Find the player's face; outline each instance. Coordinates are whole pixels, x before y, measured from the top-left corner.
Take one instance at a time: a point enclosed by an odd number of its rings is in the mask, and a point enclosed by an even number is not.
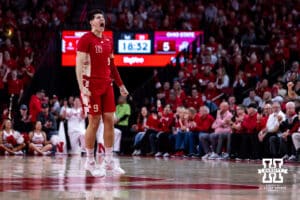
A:
[[[105,28],[105,19],[103,15],[101,14],[95,14],[94,19],[90,22],[93,29],[100,32],[103,32]]]

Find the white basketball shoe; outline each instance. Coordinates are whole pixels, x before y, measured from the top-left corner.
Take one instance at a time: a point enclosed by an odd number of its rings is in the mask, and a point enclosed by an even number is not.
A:
[[[86,160],[85,165],[85,170],[91,174],[92,176],[97,177],[102,177],[106,176],[106,171],[104,166],[102,163],[98,168],[95,161],[90,161]]]
[[[119,160],[117,159],[113,159],[109,160],[105,160],[105,168],[107,171],[111,171],[113,175],[121,175],[125,174],[125,172],[120,166]]]

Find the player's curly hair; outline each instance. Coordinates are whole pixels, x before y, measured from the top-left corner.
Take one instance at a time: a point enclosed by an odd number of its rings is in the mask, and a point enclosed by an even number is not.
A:
[[[87,15],[87,17],[88,21],[89,21],[93,20],[96,14],[102,14],[104,17],[104,11],[103,11],[100,9],[92,9],[94,10],[90,10]]]

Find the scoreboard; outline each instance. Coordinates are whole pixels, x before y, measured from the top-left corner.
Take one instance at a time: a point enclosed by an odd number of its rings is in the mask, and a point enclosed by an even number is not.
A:
[[[103,33],[114,39],[113,40],[115,65],[119,67],[164,67],[180,52],[188,47],[195,39],[200,37],[200,42],[198,45],[203,42],[203,31],[167,31],[133,32],[118,32],[106,31]],[[88,31],[62,31],[62,66],[75,66],[76,51],[78,39]]]

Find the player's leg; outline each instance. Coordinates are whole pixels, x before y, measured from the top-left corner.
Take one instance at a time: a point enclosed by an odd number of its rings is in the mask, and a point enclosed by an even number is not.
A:
[[[111,83],[106,90],[105,94],[101,96],[101,104],[103,112],[102,117],[103,117],[104,133],[103,137],[104,139],[105,154],[108,159],[110,159],[112,154],[113,149],[114,133],[114,114],[115,110],[114,93],[113,88]]]
[[[88,118],[89,118],[89,123],[86,130],[85,137],[85,144],[86,148],[87,160],[90,162],[95,162],[94,155],[94,146],[96,138],[96,134],[99,124],[101,116],[100,114],[95,115],[91,115],[91,113]]]
[[[102,96],[101,100],[103,113],[102,118],[103,116],[104,132],[104,139],[105,153],[105,157],[106,169],[111,170],[115,174],[124,174],[125,172],[124,170],[120,168],[118,160],[114,159],[113,158],[113,152],[114,132],[114,118],[115,106],[113,89],[112,85],[110,85],[107,90],[105,94]]]
[[[85,165],[85,169],[90,172],[93,176],[105,176],[106,174],[105,170],[103,167],[97,170],[96,163],[94,156],[94,145],[95,143],[97,130],[100,122],[101,117],[101,113],[102,111],[100,105],[101,105],[101,101],[100,97],[95,97],[91,96],[89,100],[89,107],[88,114],[89,112],[88,120],[89,118],[89,123],[86,130],[85,137],[85,143],[87,159]]]
[[[104,132],[104,141],[105,151],[105,155],[107,159],[111,159],[112,157],[113,146],[114,136],[114,113],[112,112],[107,112],[103,114]]]
[[[123,174],[126,172],[120,167],[119,160],[115,159],[113,159],[113,151],[114,131],[114,113],[105,113],[103,114],[104,130],[104,139],[105,153],[105,157],[106,169],[112,171],[113,174],[119,174],[117,175]]]

